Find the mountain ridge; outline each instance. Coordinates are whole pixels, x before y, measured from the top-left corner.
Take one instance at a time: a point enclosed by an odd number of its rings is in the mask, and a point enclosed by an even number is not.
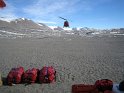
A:
[[[45,30],[51,30],[48,26],[42,23],[42,25],[40,25],[37,23],[31,20],[24,18],[18,18],[20,19],[16,19],[8,21],[0,19],[0,30],[4,30],[15,31],[22,31],[35,30],[40,30],[38,31],[42,30],[40,31]]]

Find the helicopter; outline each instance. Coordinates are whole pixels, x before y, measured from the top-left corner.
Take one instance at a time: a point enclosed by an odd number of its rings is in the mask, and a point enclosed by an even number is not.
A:
[[[6,7],[6,3],[2,0],[0,0],[0,8],[2,8]]]
[[[65,27],[69,27],[69,22],[67,21],[68,20],[62,17],[58,17],[60,18],[66,21],[64,21],[63,29]]]

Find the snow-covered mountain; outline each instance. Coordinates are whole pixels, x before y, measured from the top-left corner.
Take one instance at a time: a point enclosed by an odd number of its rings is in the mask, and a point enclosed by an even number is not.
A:
[[[39,30],[51,30],[49,27],[44,24],[41,25],[41,23],[37,23],[31,20],[23,18],[18,18],[20,19],[15,19],[10,21],[9,19],[9,21],[3,20],[0,19],[0,30],[14,31],[26,31],[37,30],[41,31]]]
[[[1,19],[0,20],[0,38],[13,38],[22,37],[20,38],[25,37],[30,37],[37,38],[41,37],[39,38],[46,36],[51,35],[51,33],[52,29],[51,29],[46,25],[42,23],[37,23],[31,20],[23,18],[16,19],[10,20],[8,20],[4,18],[3,18]]]

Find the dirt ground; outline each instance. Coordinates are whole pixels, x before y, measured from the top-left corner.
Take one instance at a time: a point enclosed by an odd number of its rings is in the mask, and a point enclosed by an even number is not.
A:
[[[72,36],[70,37],[65,36],[61,37],[52,37],[42,38],[12,39],[0,39],[0,74],[1,72],[3,78],[6,78],[7,75],[10,70],[14,67],[23,66],[25,70],[26,70],[33,67],[41,69],[44,66],[53,66],[56,70],[57,71],[56,82],[52,84],[37,84],[37,83],[30,85],[26,86],[23,84],[18,84],[14,86],[10,86],[4,85],[0,88],[0,93],[71,93],[71,86],[74,84],[94,84],[96,80],[101,79],[111,79],[114,83],[118,83],[124,79],[124,37],[80,37]]]

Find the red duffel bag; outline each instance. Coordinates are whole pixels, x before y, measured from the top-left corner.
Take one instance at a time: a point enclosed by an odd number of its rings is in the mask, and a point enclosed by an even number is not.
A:
[[[24,83],[35,83],[37,79],[38,73],[39,70],[35,68],[31,68],[33,69],[27,69],[29,70],[25,71],[22,78]]]
[[[113,91],[107,90],[105,91],[103,92],[105,93],[113,93]]]
[[[95,82],[95,86],[99,89],[97,90],[104,92],[106,90],[110,90],[111,91],[113,87],[113,82],[111,80],[107,79],[100,79],[102,80],[98,80]]]
[[[95,85],[90,85],[78,84],[74,84],[76,85],[72,85],[72,93],[99,93],[97,87],[96,89]]]
[[[6,6],[5,2],[2,0],[0,0],[0,8],[2,8]]]
[[[49,67],[43,67],[39,72],[39,82],[42,83],[50,83],[55,82],[56,77],[56,73],[55,69],[51,66]]]
[[[24,74],[24,68],[22,67],[18,67],[20,68],[12,68],[7,77],[7,81],[9,85],[21,83],[23,72]]]

